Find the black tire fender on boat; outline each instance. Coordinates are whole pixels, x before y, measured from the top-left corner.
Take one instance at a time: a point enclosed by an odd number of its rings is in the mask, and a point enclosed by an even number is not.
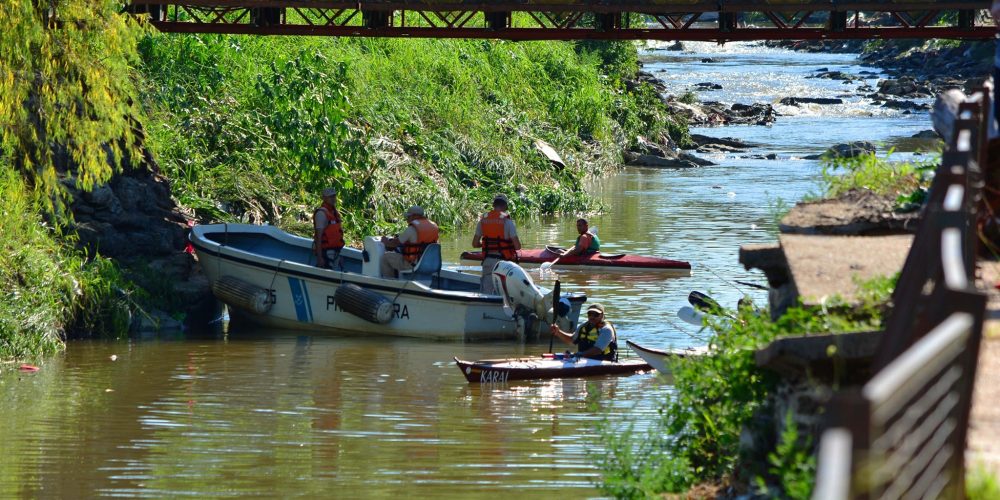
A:
[[[272,305],[270,294],[266,289],[253,285],[233,276],[222,276],[212,284],[212,291],[219,300],[230,306],[242,309],[258,314],[264,314],[268,312]]]
[[[351,283],[344,283],[336,290],[335,299],[338,307],[344,311],[370,322],[378,324],[385,324],[392,320],[393,314],[393,302],[378,293]]]

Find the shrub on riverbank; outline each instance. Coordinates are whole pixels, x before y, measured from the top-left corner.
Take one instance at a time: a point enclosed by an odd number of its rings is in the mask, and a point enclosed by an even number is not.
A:
[[[776,376],[757,367],[753,352],[779,337],[811,333],[831,333],[872,330],[880,327],[885,304],[895,285],[895,279],[878,279],[858,285],[862,305],[851,308],[830,307],[817,311],[793,307],[777,320],[772,321],[767,313],[745,306],[736,311],[724,311],[707,324],[712,334],[707,343],[713,351],[711,355],[677,359],[671,363],[674,391],[661,408],[661,418],[645,433],[626,432],[619,436],[606,421],[602,434],[609,453],[598,458],[604,474],[601,487],[604,492],[618,498],[644,498],[667,492],[685,492],[693,485],[705,483],[730,483],[742,490],[764,484],[782,490],[784,495],[803,490],[802,485],[810,483],[808,464],[787,462],[788,456],[773,456],[769,463],[744,464],[736,471],[740,458],[740,438],[742,430],[761,407],[777,382]],[[794,430],[788,429],[782,439],[780,452],[790,456],[807,456],[806,443],[793,443]],[[614,427],[623,428],[618,421]]]
[[[54,5],[26,0],[0,1],[0,110],[0,196],[3,200],[0,222],[3,249],[0,253],[0,276],[7,296],[0,306],[0,360],[31,358],[60,349],[64,333],[77,329],[91,333],[115,335],[123,333],[128,325],[128,310],[123,306],[125,281],[114,264],[103,258],[85,256],[73,247],[74,236],[65,233],[70,226],[69,195],[63,184],[70,178],[77,189],[88,190],[107,181],[139,151],[135,126],[138,115],[129,69],[136,60],[136,43],[145,31],[132,15],[122,15],[120,2],[109,0],[66,0]],[[54,28],[53,10],[58,13],[58,29]]]
[[[130,318],[123,286],[124,280],[113,263],[103,258],[89,259],[74,248],[34,211],[33,195],[17,172],[0,158],[0,199],[4,199],[4,208],[0,213],[0,280],[4,284],[6,299],[0,302],[0,361],[34,358],[60,350],[65,333],[70,330],[98,331],[111,336],[126,334]]]
[[[494,192],[511,194],[515,215],[588,211],[596,208],[580,187],[584,178],[605,173],[619,166],[622,150],[640,135],[653,137],[685,126],[672,120],[651,88],[628,92],[618,78],[625,64],[610,64],[608,59],[629,61],[636,51],[633,45],[581,46],[563,42],[521,43],[494,41],[235,37],[207,35],[154,35],[142,43],[145,105],[150,115],[147,125],[158,159],[182,203],[195,209],[201,219],[266,221],[305,231],[318,192],[330,182],[339,186],[348,231],[355,236],[388,230],[410,204],[422,204],[436,221],[448,226],[467,220],[486,208]],[[535,147],[537,139],[550,144],[562,157],[566,166],[550,163]]]

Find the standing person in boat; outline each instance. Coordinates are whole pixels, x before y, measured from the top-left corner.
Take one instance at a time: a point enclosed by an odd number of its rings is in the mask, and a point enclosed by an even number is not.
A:
[[[587,219],[581,218],[577,220],[577,228],[579,235],[573,247],[562,252],[561,255],[587,255],[599,252],[600,248],[600,242],[596,234],[590,232],[589,223]]]
[[[398,252],[388,252],[382,257],[380,270],[382,278],[398,278],[399,271],[411,271],[428,245],[438,242],[439,232],[438,225],[426,217],[423,208],[419,206],[412,206],[406,211],[405,215],[408,225],[406,229],[398,235],[391,238],[382,237],[382,242],[388,250],[398,250]]]
[[[343,270],[340,254],[345,244],[343,236],[342,219],[337,208],[337,191],[333,187],[322,190],[322,205],[314,211],[314,238],[313,247],[316,257],[317,267]]]
[[[604,308],[601,304],[595,303],[586,308],[587,321],[580,325],[575,333],[563,332],[555,323],[550,326],[551,334],[565,343],[572,345],[576,343],[578,350],[576,356],[602,360],[617,361],[617,335],[615,327],[605,319]],[[572,356],[567,350],[567,357]]]
[[[481,285],[480,292],[486,294],[495,294],[492,276],[492,272],[497,263],[502,260],[517,261],[517,250],[521,249],[521,243],[518,237],[515,224],[507,212],[509,206],[506,195],[500,194],[493,199],[493,209],[482,217],[477,225],[472,243],[473,248],[483,248],[484,258],[482,264]]]

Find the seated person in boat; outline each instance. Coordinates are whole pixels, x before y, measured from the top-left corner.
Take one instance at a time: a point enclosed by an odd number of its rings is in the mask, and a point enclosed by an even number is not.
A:
[[[587,255],[599,252],[600,248],[600,242],[596,234],[590,232],[589,224],[587,220],[582,218],[577,220],[577,228],[579,235],[574,246],[568,250],[564,250],[561,255]]]
[[[563,332],[555,323],[550,326],[551,333],[565,343],[572,345],[577,345],[578,351],[575,356],[601,360],[617,361],[617,336],[615,327],[609,322],[605,320],[603,305],[594,302],[587,309],[587,321],[579,326],[575,333]],[[567,350],[567,357],[572,355]]]
[[[342,269],[342,264],[340,260],[340,254],[345,244],[343,236],[342,220],[337,207],[337,192],[335,188],[327,188],[322,191],[322,205],[314,211],[314,238],[313,247],[316,257],[316,265],[321,268]]]
[[[438,242],[439,230],[438,226],[426,217],[423,209],[419,206],[412,206],[406,211],[405,216],[409,226],[398,235],[390,238],[382,237],[382,242],[388,250],[398,250],[398,252],[386,252],[382,259],[380,271],[383,278],[398,278],[400,271],[411,271],[429,244]]]

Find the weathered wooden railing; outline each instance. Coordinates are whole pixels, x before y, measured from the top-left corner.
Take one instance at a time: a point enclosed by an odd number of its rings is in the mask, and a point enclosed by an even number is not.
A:
[[[964,451],[986,299],[974,286],[975,255],[978,242],[975,215],[981,193],[986,143],[985,128],[990,102],[985,89],[960,107],[952,138],[932,185],[922,221],[893,296],[894,307],[874,360],[875,375],[860,389],[838,393],[828,406],[829,424],[821,439],[814,499],[864,498],[964,498]]]

